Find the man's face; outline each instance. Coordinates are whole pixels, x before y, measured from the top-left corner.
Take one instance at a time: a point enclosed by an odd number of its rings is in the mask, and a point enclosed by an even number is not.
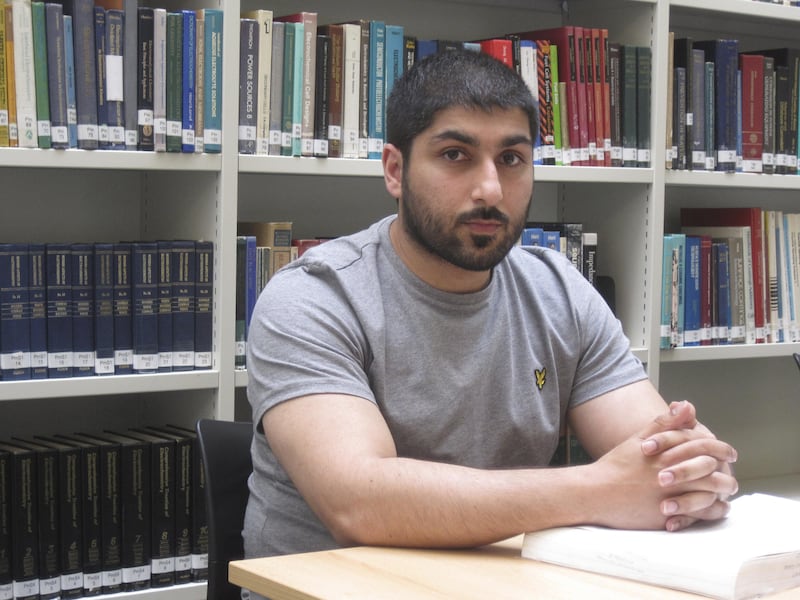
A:
[[[402,191],[399,201],[399,217],[405,233],[423,254],[433,255],[458,268],[471,271],[486,271],[498,264],[516,242],[525,224],[531,199],[533,183],[532,148],[528,118],[521,109],[487,111],[457,107],[445,110],[438,114],[429,128],[416,138],[402,170]]]

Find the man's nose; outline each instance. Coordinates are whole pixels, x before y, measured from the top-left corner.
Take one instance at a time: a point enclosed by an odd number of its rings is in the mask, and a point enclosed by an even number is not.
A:
[[[481,162],[476,170],[472,197],[473,201],[482,203],[486,205],[496,205],[503,197],[502,187],[496,163],[493,159],[486,159]]]

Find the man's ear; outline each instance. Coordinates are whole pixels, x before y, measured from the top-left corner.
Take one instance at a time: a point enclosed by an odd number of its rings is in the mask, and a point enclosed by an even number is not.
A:
[[[385,184],[387,191],[393,198],[398,199],[402,196],[402,186],[403,156],[399,149],[393,145],[388,143],[384,145],[382,156],[382,160]]]

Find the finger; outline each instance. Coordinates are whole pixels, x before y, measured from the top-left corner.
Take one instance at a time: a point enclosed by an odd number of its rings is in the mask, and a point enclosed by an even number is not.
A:
[[[701,456],[708,456],[722,463],[732,464],[738,460],[738,453],[730,444],[713,438],[695,438],[694,434],[686,432],[673,432],[668,436],[661,436],[657,442],[661,450],[658,460],[661,464],[668,465],[680,463]]]
[[[678,429],[691,429],[697,424],[696,417],[696,412],[694,406],[687,401],[670,403],[668,412],[660,415],[654,419],[651,423],[646,426],[640,435],[641,439],[646,439],[655,434],[660,432]]]
[[[675,514],[668,516],[665,522],[665,529],[669,531],[678,531],[686,528],[699,521],[710,521],[722,519],[727,515],[730,509],[730,504],[725,501],[717,499],[706,507],[690,514]]]
[[[738,492],[738,481],[731,474],[723,472],[718,469],[719,463],[711,457],[698,457],[660,471],[657,476],[659,484],[662,488],[677,487],[681,486],[685,489],[711,492],[720,497],[728,497]]]

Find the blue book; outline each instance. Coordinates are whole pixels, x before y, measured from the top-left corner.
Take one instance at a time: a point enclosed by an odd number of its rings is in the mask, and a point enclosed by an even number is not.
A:
[[[94,251],[92,243],[73,243],[71,248],[72,256],[72,295],[73,311],[72,326],[73,348],[73,376],[91,376],[95,374],[94,304]]]
[[[94,6],[95,57],[96,79],[96,94],[99,149],[107,149],[109,145],[108,118],[106,103],[106,79],[105,75],[106,35],[106,10],[101,6]]]
[[[5,381],[31,379],[30,361],[30,317],[29,276],[30,270],[28,245],[21,243],[0,243],[0,366],[2,373],[1,379]]]
[[[697,236],[687,235],[685,239],[684,290],[684,346],[699,346],[701,341],[702,318],[701,313],[701,259],[700,255],[701,245],[701,238]]]
[[[172,302],[172,273],[171,269],[172,251],[172,241],[158,241],[158,272],[157,276],[158,286],[158,336],[159,372],[166,372],[172,371],[173,363],[173,347]]]
[[[219,9],[204,9],[205,18],[204,41],[205,54],[204,79],[203,91],[204,95],[203,105],[204,109],[204,153],[220,153],[222,148],[222,92],[221,88],[223,64],[222,59],[223,23],[223,11]]]
[[[742,113],[743,100],[742,97],[742,74],[741,70],[737,70],[736,107],[736,172],[743,172],[743,146]]]
[[[196,16],[194,10],[181,10],[183,22],[182,33],[183,52],[182,69],[182,110],[181,151],[185,153],[194,153],[195,149],[195,95],[196,61]]]
[[[195,305],[195,369],[210,369],[213,364],[213,293],[214,271],[214,254],[212,241],[196,241],[196,283],[195,292],[196,296]]]
[[[246,334],[247,330],[246,326],[247,282],[248,277],[247,270],[247,236],[239,235],[236,240],[236,277],[235,300],[235,368],[241,369],[245,368],[246,360]]]
[[[196,280],[195,271],[196,267],[195,242],[191,240],[177,240],[173,242],[171,263],[172,273],[172,309],[173,331],[173,371],[185,371],[194,369],[195,291]]]
[[[48,377],[46,284],[45,246],[41,243],[30,243],[29,247],[30,265],[29,273],[30,325],[31,379],[43,379]]]
[[[47,341],[48,363],[48,378],[58,378],[73,377],[72,286],[71,243],[47,243],[45,247],[46,270]]]
[[[124,11],[116,9],[110,9],[106,11],[105,40],[105,68],[104,72],[105,80],[104,90],[106,95],[105,106],[108,135],[108,149],[119,150],[126,150],[126,132],[124,99],[123,54],[125,29],[124,22],[125,15]]]
[[[113,260],[113,279],[114,301],[113,307],[114,323],[114,358],[115,374],[133,374],[132,300],[131,261],[132,244],[128,242],[114,243]]]
[[[56,3],[46,3],[45,7],[46,19],[47,57],[48,83],[51,126],[51,147],[56,148],[67,148],[69,144],[66,97],[66,69],[64,51],[64,24],[63,9],[61,5]]]
[[[387,103],[396,81],[403,76],[405,68],[405,62],[404,58],[405,48],[404,36],[405,32],[404,26],[398,25],[386,24],[385,29],[385,93],[384,98]]]
[[[370,23],[370,36],[369,59],[370,68],[368,93],[369,103],[368,111],[369,119],[368,158],[373,159],[381,159],[384,137],[385,101],[385,46],[386,40],[385,22],[373,20]]]
[[[77,115],[75,70],[73,38],[73,24],[72,17],[68,15],[64,15],[64,50],[66,89],[67,122],[68,132],[68,147],[73,148],[77,147],[78,143],[78,126]]]
[[[246,263],[245,308],[245,329],[246,327],[245,339],[247,339],[247,333],[249,330],[251,319],[259,292],[257,288],[257,244],[255,236],[246,236]]]
[[[729,331],[731,320],[730,278],[729,245],[724,241],[713,241],[712,246],[712,254],[715,273],[714,281],[715,285],[714,289],[715,293],[712,317],[712,339],[715,344],[725,345],[729,343]]]
[[[114,339],[115,320],[114,313],[114,243],[96,242],[94,246],[94,309],[95,375],[111,375],[115,374],[114,352],[115,348]]]
[[[735,172],[736,168],[737,106],[738,41],[718,39],[714,40],[695,42],[693,47],[704,50],[706,61],[714,62],[714,79],[715,101],[714,111],[715,139],[714,151],[716,155],[715,171]]]
[[[543,231],[543,246],[556,251],[559,252],[561,251],[561,237],[559,231]]]
[[[521,237],[521,244],[525,246],[544,246],[544,230],[541,228],[527,227],[523,229]]]
[[[284,96],[283,100],[284,120],[284,128],[283,133],[285,138],[288,129],[290,146],[288,151],[282,146],[282,154],[287,154],[293,156],[302,156],[302,95],[304,52],[304,23],[287,23],[285,25],[284,72]]]
[[[97,73],[95,47],[94,0],[64,0],[64,14],[72,17],[73,41],[73,54],[77,119],[77,146],[83,149],[98,149],[99,143],[97,105]]]
[[[133,373],[150,373],[157,372],[159,363],[158,336],[158,253],[158,246],[156,242],[133,242],[131,256],[132,264],[132,297]]]
[[[676,280],[678,267],[675,255],[673,251],[673,238],[672,234],[668,234],[663,237],[662,260],[662,280],[661,289],[662,293],[661,302],[660,325],[659,329],[660,349],[669,349],[672,347],[671,340],[671,321],[673,297],[677,298],[677,289]]]

